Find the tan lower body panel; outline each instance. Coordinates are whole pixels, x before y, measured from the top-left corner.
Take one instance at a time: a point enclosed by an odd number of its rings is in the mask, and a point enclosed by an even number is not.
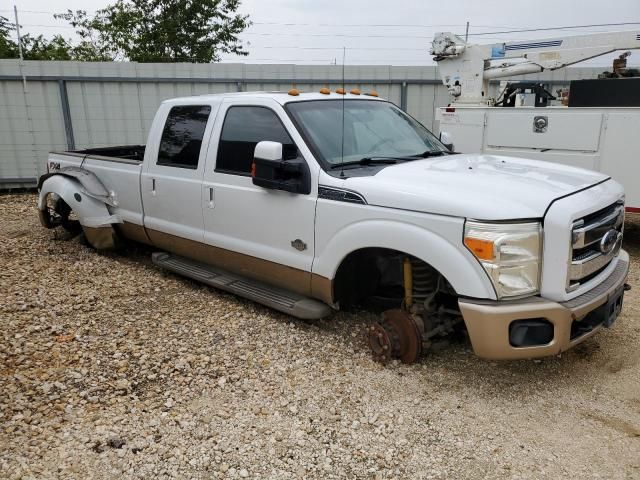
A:
[[[152,245],[178,255],[194,260],[249,278],[282,288],[303,295],[318,299],[332,306],[332,283],[329,279],[304,271],[248,255],[216,247],[151,229],[146,229],[146,233]]]
[[[619,266],[604,283],[597,293],[589,292],[569,302],[561,303],[546,300],[538,297],[512,302],[496,302],[465,300],[460,300],[459,304],[474,351],[480,357],[490,359],[513,359],[534,358],[554,355],[569,349],[593,335],[603,327],[599,326],[585,334],[571,340],[571,326],[574,321],[579,321],[592,311],[606,303],[612,294],[617,291],[625,283],[628,271],[629,258],[627,252],[621,251],[619,259]],[[509,335],[509,327],[513,320],[543,318],[554,324],[554,339],[548,344],[537,346],[515,347],[510,344]],[[584,301],[579,300],[584,297]]]
[[[143,226],[135,224],[128,222],[122,222],[124,223],[114,225],[118,233],[123,237],[133,241],[149,245],[151,245],[151,242],[146,232],[146,230]]]
[[[101,227],[90,227],[82,226],[83,232],[89,244],[97,250],[109,250],[114,248],[116,244],[116,237],[115,232],[111,225],[107,226]]]
[[[320,300],[334,308],[339,308],[335,303],[333,293],[333,281],[325,277],[315,274],[311,274],[311,297]]]

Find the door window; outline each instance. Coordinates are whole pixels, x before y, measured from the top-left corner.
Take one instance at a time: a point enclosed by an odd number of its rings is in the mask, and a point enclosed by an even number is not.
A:
[[[176,167],[180,168],[197,169],[204,133],[211,110],[211,106],[201,105],[173,106],[168,115],[162,134],[158,156],[157,165]]]
[[[236,106],[229,109],[226,115],[221,135],[216,164],[216,171],[249,176],[256,146],[260,141],[272,141],[282,143],[284,160],[290,160],[296,158],[298,154],[297,148],[277,115],[270,108],[253,106]]]

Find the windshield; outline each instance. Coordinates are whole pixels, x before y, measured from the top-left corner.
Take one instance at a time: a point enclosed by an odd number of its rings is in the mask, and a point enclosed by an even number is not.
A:
[[[312,144],[315,150],[330,167],[344,163],[355,163],[362,160],[380,157],[411,160],[429,153],[448,152],[447,148],[430,132],[419,123],[389,102],[365,100],[320,100],[288,103],[287,108]],[[343,103],[344,105],[344,129],[342,128],[343,120]]]

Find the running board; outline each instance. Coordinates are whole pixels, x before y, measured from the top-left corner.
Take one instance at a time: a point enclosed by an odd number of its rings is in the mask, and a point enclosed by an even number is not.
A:
[[[318,319],[331,314],[331,308],[324,303],[286,290],[274,287],[209,266],[209,265],[164,252],[156,252],[151,255],[153,263],[163,268],[178,274],[256,302],[301,319]]]

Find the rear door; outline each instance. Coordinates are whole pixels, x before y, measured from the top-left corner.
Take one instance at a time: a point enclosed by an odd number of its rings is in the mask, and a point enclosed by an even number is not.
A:
[[[185,239],[201,242],[203,238],[202,191],[202,183],[209,140],[217,106],[216,103],[187,101],[183,104],[163,104],[152,128],[153,135],[149,139],[149,144],[145,153],[145,165],[141,178],[141,189],[144,212],[144,224],[150,239],[158,247],[170,249],[178,239]]]

